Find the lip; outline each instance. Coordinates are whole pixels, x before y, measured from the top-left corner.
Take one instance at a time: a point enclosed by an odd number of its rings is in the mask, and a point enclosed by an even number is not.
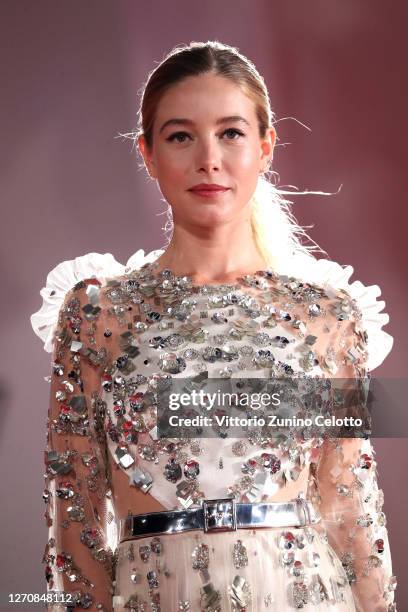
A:
[[[202,199],[203,198],[209,200],[216,200],[223,197],[223,195],[227,193],[229,190],[228,188],[225,188],[221,189],[214,189],[208,190],[200,189],[190,190],[191,193],[197,197]]]
[[[209,199],[213,199],[219,197],[224,194],[231,189],[220,185],[212,184],[200,184],[188,190],[195,195],[201,197]]]
[[[204,184],[199,184],[188,190],[191,191],[195,191],[193,192],[203,191],[207,192],[212,191],[226,191],[230,188],[221,185],[215,184],[208,184],[202,183]]]

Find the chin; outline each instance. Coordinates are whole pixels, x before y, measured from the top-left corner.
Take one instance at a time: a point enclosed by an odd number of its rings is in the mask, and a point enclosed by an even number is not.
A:
[[[232,211],[225,212],[227,211],[215,210],[210,210],[202,210],[199,215],[195,215],[191,220],[192,224],[198,225],[202,227],[211,228],[217,225],[222,225],[231,221],[237,216],[237,212]]]

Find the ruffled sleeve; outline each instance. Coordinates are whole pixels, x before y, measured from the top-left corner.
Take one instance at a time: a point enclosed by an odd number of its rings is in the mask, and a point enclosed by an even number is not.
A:
[[[366,370],[370,372],[380,365],[391,351],[393,344],[393,337],[381,328],[389,322],[389,317],[387,313],[381,312],[385,306],[385,301],[376,299],[381,295],[381,288],[377,285],[366,286],[361,282],[357,280],[350,283],[350,278],[355,271],[351,265],[343,266],[336,262],[324,259],[310,261],[307,271],[307,280],[323,287],[330,297],[335,297],[338,289],[342,289],[348,293],[354,301],[361,314],[360,320],[356,322],[356,332],[366,332],[365,340],[367,352]]]
[[[40,309],[31,315],[30,319],[32,327],[35,333],[44,343],[44,350],[51,353],[53,346],[53,337],[56,327],[59,311],[67,294],[78,282],[88,278],[96,278],[101,279],[122,274],[131,269],[135,269],[157,258],[164,251],[160,250],[152,251],[145,256],[143,249],[139,249],[129,259],[125,265],[117,261],[111,253],[102,254],[93,252],[60,263],[47,274],[46,285],[39,291],[43,301]]]
[[[344,568],[345,576],[351,587],[357,612],[396,612],[394,593],[396,586],[396,577],[393,572],[387,526],[387,518],[383,508],[384,496],[378,482],[377,462],[375,450],[369,438],[327,438],[321,444],[316,463],[312,468],[316,490],[312,492],[312,500],[318,508],[322,517],[319,528]],[[370,378],[368,372],[381,364],[391,350],[393,338],[380,328],[389,321],[388,315],[381,312],[385,303],[376,299],[382,293],[377,285],[365,287],[360,281],[348,282],[354,270],[351,266],[343,267],[336,263],[326,260],[318,260],[307,277],[308,281],[326,289],[327,301],[324,307],[327,313],[325,334],[327,345],[321,354],[327,354],[329,345],[334,366],[332,374],[339,388],[348,380]]]
[[[103,387],[111,384],[110,352],[119,353],[119,334],[114,334],[109,340],[104,336],[107,328],[105,317],[106,309],[103,302],[102,279],[122,274],[127,268],[115,260],[111,254],[90,253],[71,261],[65,261],[58,265],[48,274],[46,285],[41,291],[43,306],[30,317],[34,332],[45,342],[45,349],[52,354],[46,445],[44,455],[44,474],[45,484],[43,495],[48,536],[43,557],[44,570],[48,588],[48,610],[58,611],[76,608],[99,608],[111,612],[116,558],[115,505],[112,496],[105,430],[105,403],[102,396]],[[136,267],[147,261],[142,250],[129,259],[127,266]]]

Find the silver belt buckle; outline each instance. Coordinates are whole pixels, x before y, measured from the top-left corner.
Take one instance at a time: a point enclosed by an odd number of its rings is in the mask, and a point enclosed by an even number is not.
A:
[[[236,508],[236,503],[235,499],[227,498],[219,498],[221,499],[203,500],[204,532],[215,531],[234,531],[237,529]]]
[[[302,525],[300,526],[306,526],[307,524],[312,522],[312,518],[310,512],[309,506],[307,500],[298,497],[294,499],[297,503],[297,507],[302,509],[302,513],[301,520],[303,519]]]

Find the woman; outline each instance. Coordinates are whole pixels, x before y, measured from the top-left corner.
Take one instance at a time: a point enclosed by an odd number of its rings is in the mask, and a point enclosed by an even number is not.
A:
[[[276,132],[264,82],[252,63],[234,49],[214,41],[175,48],[149,76],[141,103],[139,132],[134,134],[147,169],[170,206],[174,232],[166,250],[134,254],[125,268],[110,255],[91,254],[58,265],[47,278],[43,308],[31,318],[33,327],[53,353],[44,496],[49,534],[44,559],[49,590],[65,593],[78,607],[105,610],[208,610],[290,610],[295,608],[343,611],[395,611],[394,585],[382,494],[377,485],[375,456],[369,440],[360,438],[257,435],[248,428],[235,439],[218,430],[216,437],[159,437],[157,426],[159,392],[179,379],[193,379],[197,388],[209,379],[229,380],[287,378],[333,380],[364,378],[390,351],[393,339],[381,329],[389,317],[379,312],[385,304],[377,301],[378,287],[347,282],[353,270],[323,259],[318,261],[299,241],[303,233],[289,213],[281,192],[263,178],[272,160]]]

